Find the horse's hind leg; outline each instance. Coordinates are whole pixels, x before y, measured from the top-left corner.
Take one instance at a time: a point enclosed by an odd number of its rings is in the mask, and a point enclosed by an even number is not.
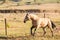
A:
[[[50,29],[53,37],[53,30],[51,22],[49,22],[48,26]]]
[[[43,28],[44,34],[43,32],[43,36],[46,34],[46,30],[47,29]]]
[[[50,28],[52,35],[53,38],[53,30],[54,29]]]
[[[53,37],[53,29],[50,25],[49,27],[52,34]]]

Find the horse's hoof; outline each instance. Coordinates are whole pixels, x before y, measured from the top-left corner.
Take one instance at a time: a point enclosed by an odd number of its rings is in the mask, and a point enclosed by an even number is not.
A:
[[[31,35],[34,36],[34,35],[35,34]]]
[[[54,35],[51,36],[54,37]]]
[[[34,36],[34,34],[30,34],[33,36]]]

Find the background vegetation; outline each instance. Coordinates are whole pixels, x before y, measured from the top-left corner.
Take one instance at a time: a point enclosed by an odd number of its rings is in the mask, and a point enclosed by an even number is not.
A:
[[[18,3],[16,4],[21,5],[27,4],[29,5],[30,4],[36,4],[47,3],[60,3],[60,0],[0,0],[0,4],[9,3],[16,3],[14,4]]]

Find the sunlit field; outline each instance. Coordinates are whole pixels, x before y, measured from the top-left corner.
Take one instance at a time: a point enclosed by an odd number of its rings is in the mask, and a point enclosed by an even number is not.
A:
[[[37,13],[31,12],[31,13],[36,15],[40,17],[40,18],[44,18],[44,13],[45,13],[45,17],[51,19],[53,21],[57,28],[57,30],[54,29],[54,35],[52,38],[51,32],[49,28],[46,28],[46,32],[47,32],[45,36],[41,36],[43,35],[43,31],[42,28],[37,29],[36,32],[35,36],[32,36],[30,33],[30,29],[32,25],[32,21],[30,20],[25,23],[23,22],[24,20],[24,18],[27,13],[27,12],[26,12],[19,13],[21,12],[12,13],[14,12],[10,13],[1,13],[1,11],[0,12],[0,40],[60,40],[60,0],[36,0],[36,2],[33,1],[35,0],[31,0],[31,1],[30,5],[25,4],[30,1],[25,0],[17,2],[9,1],[7,0],[8,2],[1,4],[0,4],[0,10],[16,10],[17,9],[25,10],[29,9],[27,10],[32,9],[38,9],[42,12],[39,13],[38,11]],[[7,35],[6,35],[5,31],[6,33],[5,28],[5,20],[4,20],[6,17],[7,27],[6,25],[7,29]],[[0,3],[2,3],[2,1],[0,1]],[[45,12],[43,12],[44,10]],[[30,12],[28,12],[28,13],[29,13]]]
[[[12,39],[15,40],[60,40],[60,29],[59,29],[60,27],[60,18],[59,13],[55,13],[54,15],[54,13],[50,14],[51,13],[46,13],[46,17],[51,19],[56,25],[59,30],[58,30],[54,30],[54,37],[51,36],[51,33],[49,29],[47,27],[46,30],[47,32],[45,36],[43,38],[42,34],[43,36],[43,31],[40,27],[36,32],[36,33],[34,37],[30,35],[30,29],[32,25],[31,22],[31,20],[30,20],[25,23],[23,23],[24,18],[26,14],[27,13],[19,13],[15,14],[17,13],[11,13],[13,14],[7,13],[9,14],[0,14],[0,37],[2,37],[1,39],[2,40],[2,38],[4,39],[3,40],[5,39],[3,37],[6,37],[5,32],[4,19],[5,17],[7,21],[7,26],[8,24],[7,29],[7,35],[9,38],[7,39],[12,40]],[[42,13],[35,13],[36,15],[43,18],[44,16],[44,14]]]

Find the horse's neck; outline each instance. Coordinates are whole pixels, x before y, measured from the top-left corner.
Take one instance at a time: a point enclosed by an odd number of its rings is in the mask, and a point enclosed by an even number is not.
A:
[[[36,15],[32,14],[31,15],[30,14],[31,18],[32,21],[36,21],[40,18]]]

